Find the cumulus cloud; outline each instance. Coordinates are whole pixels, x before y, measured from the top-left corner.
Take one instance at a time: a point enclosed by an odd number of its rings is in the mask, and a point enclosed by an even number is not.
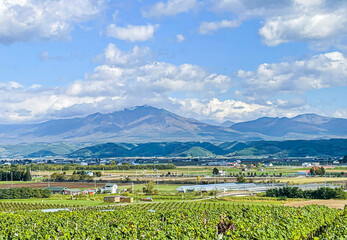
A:
[[[347,36],[347,16],[345,13],[347,10],[347,1],[314,0],[310,1],[302,0],[290,0],[276,1],[270,0],[266,1],[246,0],[212,0],[214,10],[218,12],[223,11],[229,11],[235,14],[240,21],[245,21],[251,19],[263,19],[263,25],[259,30],[259,34],[267,46],[276,46],[280,44],[295,41],[304,41],[309,42],[312,47],[317,48],[327,48],[331,46],[344,47]]]
[[[104,0],[92,1],[94,0],[79,0],[75,1],[63,0],[27,0],[23,1],[3,0],[0,3],[0,43],[5,44],[10,44],[16,42],[25,42],[39,40],[59,39],[66,38],[71,30],[73,29],[74,24],[90,20],[96,16],[104,8],[105,2]]]
[[[176,35],[176,38],[177,42],[181,42],[185,41],[185,37],[181,34],[177,34],[179,35]]]
[[[216,98],[213,98],[209,100],[203,100],[195,98],[193,99],[176,99],[172,98],[173,103],[178,105],[180,109],[185,115],[189,115],[193,117],[204,118],[212,118],[220,122],[222,122],[226,119],[240,120],[241,119],[251,119],[257,115],[264,113],[269,114],[272,109],[270,106],[266,106],[257,104],[250,104],[240,101],[230,99],[222,101]]]
[[[160,1],[158,2],[154,5],[149,8],[142,11],[143,16],[147,18],[151,18],[167,16],[173,16],[177,14],[187,12],[197,7],[198,7],[199,3],[197,0],[169,0],[166,2]]]
[[[245,90],[244,94],[252,97],[267,96],[272,96],[280,93],[303,92],[309,90],[319,89],[340,86],[347,86],[347,59],[341,52],[330,52],[328,53],[316,55],[310,58],[298,61],[290,62],[285,62],[269,64],[267,63],[261,64],[256,71],[245,71],[241,70],[237,73],[239,77],[245,80]]]
[[[96,57],[96,60],[105,62],[105,63],[109,65],[128,66],[136,66],[143,65],[147,63],[153,62],[155,58],[155,54],[147,47],[142,47],[134,46],[134,48],[129,52],[125,52],[121,50],[115,45],[111,43],[104,49],[104,53]]]
[[[133,42],[138,41],[145,41],[150,39],[153,38],[153,37],[155,30],[159,28],[159,25],[150,25],[152,24],[144,25],[132,25],[128,24],[126,27],[122,27],[118,26],[115,24],[111,24],[107,27],[106,32],[107,36],[115,38],[122,40],[125,40]]]
[[[237,122],[242,121],[253,120],[262,116],[277,117],[277,116],[290,117],[298,116],[296,115],[312,110],[307,105],[298,107],[291,109],[282,108],[276,103],[269,102],[266,104],[249,103],[239,100],[230,99],[222,100],[215,98],[208,99],[190,98],[183,99],[171,98],[172,104],[175,106],[171,109],[178,109],[180,113],[186,116],[202,120],[206,119],[210,119],[221,123],[227,120],[231,120]]]
[[[339,109],[335,111],[333,115],[334,117],[339,118],[347,118],[347,109]]]
[[[9,82],[5,83],[1,83],[0,81],[0,92],[3,91],[7,91],[19,89],[24,87],[20,84],[20,83],[12,81]]]
[[[231,20],[233,21],[225,20],[221,20],[223,21],[209,22],[204,22],[200,24],[199,31],[200,34],[209,34],[219,30],[219,29],[224,28],[235,28],[240,26],[241,22],[237,20]]]
[[[341,9],[331,12],[313,12],[304,14],[299,12],[299,13],[287,16],[280,16],[267,19],[263,27],[259,31],[260,36],[263,37],[265,43],[270,46],[275,46],[284,43],[294,41],[309,41],[314,42],[320,40],[327,40],[336,41],[335,38],[340,38],[341,34],[347,34],[347,27],[346,29],[347,18],[345,14],[346,9]]]

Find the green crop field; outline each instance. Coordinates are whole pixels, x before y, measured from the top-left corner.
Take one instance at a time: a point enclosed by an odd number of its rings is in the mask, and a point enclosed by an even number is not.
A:
[[[138,204],[114,207],[112,211],[108,207],[98,208],[76,209],[72,211],[61,211],[53,213],[43,213],[38,210],[29,211],[25,210],[20,210],[13,212],[2,208],[0,227],[0,239],[7,239],[344,239],[347,235],[347,229],[346,218],[347,210],[330,209],[326,207],[314,205],[300,208],[277,206],[253,206],[219,203],[198,203],[166,202],[168,203]],[[26,209],[31,209],[28,205]]]

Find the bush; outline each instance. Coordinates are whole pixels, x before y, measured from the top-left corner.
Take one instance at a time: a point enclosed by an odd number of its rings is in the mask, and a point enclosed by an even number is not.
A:
[[[342,188],[329,188],[325,187],[319,188],[315,190],[301,190],[300,188],[296,187],[282,187],[284,188],[268,189],[266,192],[266,196],[269,197],[279,197],[296,198],[317,199],[347,199],[346,194],[343,190]]]
[[[0,199],[20,199],[39,198],[48,198],[51,196],[51,192],[47,189],[31,188],[27,187],[23,187],[21,188],[16,188],[4,189],[0,189]]]
[[[246,179],[243,175],[239,175],[237,178],[237,182],[240,183],[245,183],[247,180]]]

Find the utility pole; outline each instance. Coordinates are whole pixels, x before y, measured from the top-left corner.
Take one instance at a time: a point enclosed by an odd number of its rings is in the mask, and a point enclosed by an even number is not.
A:
[[[158,184],[159,180],[158,170],[156,170],[157,172],[157,189],[159,193],[159,182]]]

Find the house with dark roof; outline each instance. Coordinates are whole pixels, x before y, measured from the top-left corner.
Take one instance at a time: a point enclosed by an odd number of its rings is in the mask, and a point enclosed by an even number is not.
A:
[[[64,194],[64,190],[65,191],[69,188],[65,187],[46,187],[45,189],[49,190],[51,193],[52,194]]]

